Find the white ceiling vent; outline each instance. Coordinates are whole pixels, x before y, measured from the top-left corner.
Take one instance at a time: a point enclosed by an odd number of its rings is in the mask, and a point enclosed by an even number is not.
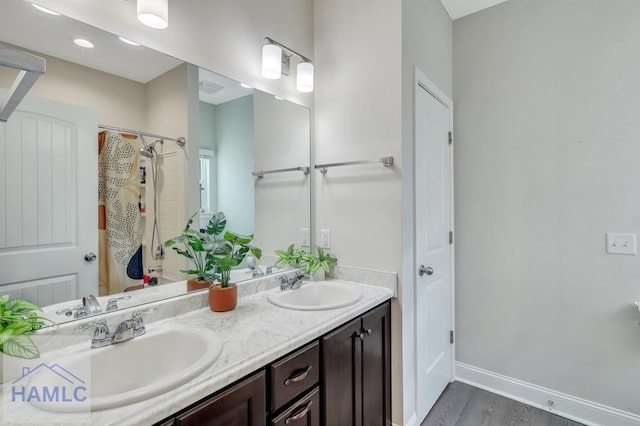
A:
[[[215,83],[207,80],[203,80],[199,82],[199,90],[208,94],[214,94],[224,89],[224,86]]]

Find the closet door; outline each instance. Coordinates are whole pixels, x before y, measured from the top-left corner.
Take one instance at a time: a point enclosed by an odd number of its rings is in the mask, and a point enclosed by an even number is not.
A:
[[[26,299],[41,305],[56,303],[92,293],[97,294],[97,222],[97,115],[94,111],[66,104],[33,97],[24,100],[5,124],[0,122],[0,195],[0,293]],[[7,91],[0,91],[0,98],[4,99]]]

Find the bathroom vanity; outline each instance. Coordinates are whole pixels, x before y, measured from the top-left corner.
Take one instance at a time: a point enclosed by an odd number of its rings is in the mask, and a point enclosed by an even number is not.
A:
[[[369,285],[338,279],[304,285],[330,284],[358,290],[362,295],[360,300],[341,308],[309,311],[283,308],[269,301],[270,295],[280,292],[279,281],[270,276],[241,284],[241,296],[236,309],[223,313],[210,312],[206,300],[207,292],[191,294],[146,305],[156,309],[144,313],[147,334],[107,348],[89,349],[93,331],[73,331],[77,326],[92,319],[82,320],[43,330],[40,337],[45,339],[41,347],[44,352],[63,350],[64,357],[76,356],[78,352],[93,354],[130,354],[113,359],[119,362],[107,368],[120,384],[114,394],[121,401],[116,405],[103,404],[101,409],[77,414],[40,410],[27,403],[21,405],[2,403],[5,418],[17,423],[32,423],[45,416],[50,423],[71,423],[84,415],[83,421],[95,425],[243,425],[388,424],[391,418],[390,397],[390,300],[395,294],[396,274],[390,274],[391,285]],[[198,337],[222,343],[210,364],[189,379],[162,391],[136,398],[139,388],[153,386],[153,381],[166,381],[183,359],[202,357],[205,345],[195,344]],[[102,315],[110,327],[132,316],[131,308]],[[71,337],[82,342],[84,348],[76,349],[67,342]],[[155,340],[163,343],[153,349],[147,344]],[[55,359],[61,365],[68,365],[65,359]],[[97,383],[102,390],[109,384]],[[5,383],[5,393],[10,391]]]
[[[330,332],[233,384],[160,422],[158,426],[173,425],[267,425],[278,426],[298,423],[308,425],[356,425],[391,424],[390,393],[390,302],[387,301]]]

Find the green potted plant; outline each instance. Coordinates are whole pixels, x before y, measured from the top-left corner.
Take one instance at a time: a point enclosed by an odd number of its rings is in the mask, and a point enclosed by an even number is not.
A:
[[[218,277],[215,271],[215,260],[214,253],[218,247],[219,236],[223,231],[226,226],[226,216],[221,212],[214,214],[209,221],[206,228],[203,232],[192,228],[194,217],[199,213],[195,212],[189,219],[185,227],[180,235],[174,238],[168,240],[164,242],[165,247],[170,247],[177,253],[187,258],[191,261],[192,269],[181,270],[181,272],[195,276],[187,281],[187,291],[191,291],[209,288]],[[176,245],[182,245],[182,247],[176,247]]]
[[[38,349],[33,341],[27,334],[40,329],[47,323],[56,324],[36,313],[42,310],[36,305],[23,299],[10,299],[8,295],[5,295],[0,298],[0,352],[8,356],[25,359],[34,359],[39,358],[40,354]],[[4,368],[4,357],[0,357],[0,382],[4,382],[4,378],[3,374]]]
[[[261,258],[262,252],[260,248],[255,247],[250,244],[253,239],[253,235],[241,235],[228,231],[224,233],[222,240],[218,240],[213,255],[217,273],[220,274],[220,283],[210,287],[209,294],[210,310],[218,312],[222,312],[231,310],[235,308],[237,304],[237,286],[230,282],[231,270],[241,264],[244,260],[248,253],[252,253],[257,259]]]
[[[337,258],[331,254],[327,249],[317,248],[317,255],[300,249],[296,249],[293,243],[285,250],[274,250],[278,257],[277,266],[282,268],[287,267],[299,268],[307,275],[311,278],[314,278],[320,269],[325,273],[329,273],[333,266],[337,264]],[[316,278],[323,279],[324,276]]]
[[[310,253],[306,253],[302,254],[303,270],[309,277],[322,280],[325,278],[325,273],[329,273],[332,267],[337,264],[337,258],[327,250],[319,247],[317,249],[317,255]],[[316,276],[318,271],[322,271],[320,276]]]
[[[278,259],[275,264],[277,267],[282,268],[292,267],[293,268],[301,268],[302,264],[302,257],[306,252],[300,249],[295,248],[294,243],[288,246],[287,250],[280,250],[276,249],[275,252],[278,257]]]

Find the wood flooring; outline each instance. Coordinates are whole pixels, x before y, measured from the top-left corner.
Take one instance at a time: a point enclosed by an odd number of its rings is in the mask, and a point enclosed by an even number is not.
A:
[[[579,423],[569,420],[546,411],[518,402],[460,382],[452,382],[445,390],[421,425],[422,426],[567,426],[585,426]]]

